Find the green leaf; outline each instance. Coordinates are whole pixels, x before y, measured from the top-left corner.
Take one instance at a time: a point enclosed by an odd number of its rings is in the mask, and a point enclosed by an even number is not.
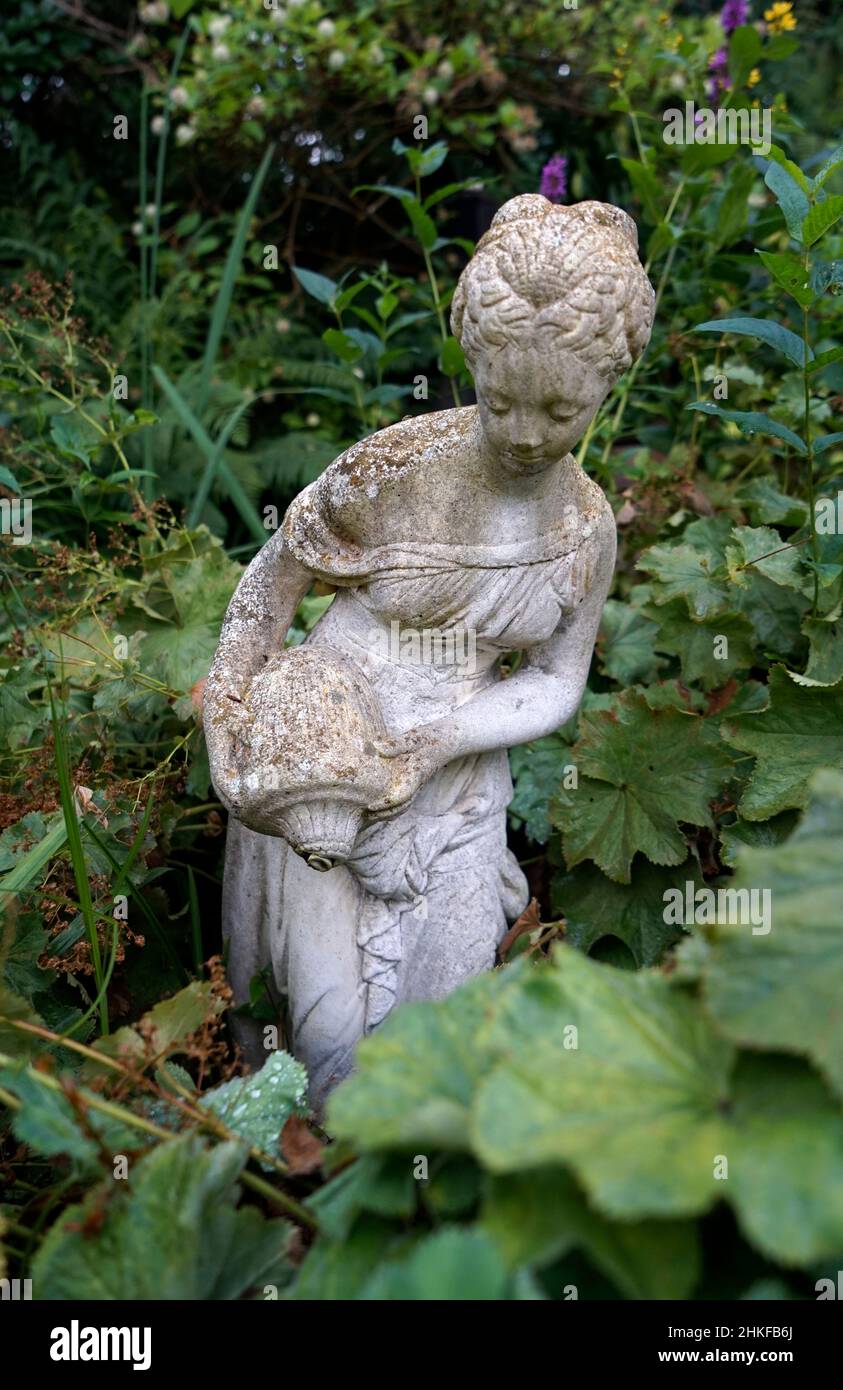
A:
[[[808,279],[808,272],[800,258],[792,252],[775,253],[755,251],[773,277],[782,288],[803,307],[809,307],[813,304],[815,296]]]
[[[773,911],[770,934],[751,935],[745,927],[718,925],[712,936],[703,971],[706,1005],[721,1031],[740,1045],[807,1055],[822,1070],[838,1094],[843,1096],[843,1021],[839,1004],[843,995],[843,917],[840,906],[843,895],[843,773],[820,771],[811,781],[812,800],[803,820],[786,842],[769,848],[746,848],[739,851],[737,872],[728,887],[745,892],[768,891]]]
[[[810,207],[806,194],[788,170],[771,159],[765,174],[765,183],[774,195],[784,216],[790,236],[795,240],[801,242],[802,238],[802,225]]]
[[[649,682],[655,678],[660,663],[653,650],[653,641],[659,626],[644,616],[640,609],[629,603],[608,600],[604,606],[597,646],[601,667],[605,674],[623,686],[631,685],[638,681]]]
[[[484,1164],[502,1174],[562,1162],[572,1169],[600,1212],[623,1220],[697,1215],[724,1198],[735,1207],[740,1223],[763,1252],[789,1265],[805,1263],[835,1251],[843,1237],[843,1118],[818,1080],[798,1064],[759,1059],[736,1061],[735,1047],[712,1031],[699,1004],[660,973],[617,971],[563,947],[555,952],[551,968],[531,971],[491,1025],[490,1043],[501,1046],[500,1060],[483,1074],[473,1110],[473,1146]],[[714,1176],[718,1155],[729,1160],[728,1183]],[[578,1047],[564,1046],[564,1029],[576,1027]]]
[[[68,835],[64,818],[60,813],[45,822],[39,813],[27,813],[21,821],[3,831],[0,837],[0,869],[7,870],[0,882],[0,914],[10,898],[21,892],[40,875],[46,866],[64,847]]]
[[[734,30],[729,41],[728,56],[729,71],[733,87],[743,86],[752,69],[756,66],[761,56],[762,46],[760,36],[752,25],[742,24]]]
[[[449,335],[443,345],[440,357],[441,369],[447,377],[454,377],[465,369],[465,359],[460,343],[453,335]]]
[[[763,51],[763,57],[772,61],[781,61],[792,55],[798,48],[798,40],[791,35],[780,33],[769,37]]]
[[[369,1215],[363,1215],[343,1241],[319,1239],[311,1249],[287,1297],[292,1301],[347,1301],[359,1298],[368,1281],[383,1260],[413,1246],[413,1238],[396,1233],[395,1224]]]
[[[803,629],[810,642],[809,658],[804,675],[797,682],[815,685],[834,686],[843,678],[843,620],[838,618],[837,622],[821,619],[806,622]]]
[[[732,244],[743,232],[747,225],[749,210],[748,200],[756,179],[755,169],[750,165],[737,164],[732,170],[728,184],[717,209],[716,223],[713,230],[714,246],[718,249]]]
[[[404,154],[412,172],[422,178],[434,173],[441,167],[448,155],[448,144],[444,141],[438,141],[426,148],[416,145],[406,146],[397,138],[393,141],[392,148],[394,153]]]
[[[648,221],[655,225],[659,224],[662,218],[662,207],[664,200],[662,184],[653,169],[637,160],[629,158],[623,158],[619,161],[629,177],[633,187],[645,211]]]
[[[328,1103],[328,1128],[357,1149],[394,1149],[408,1157],[444,1145],[470,1151],[491,1171],[520,1181],[560,1163],[571,1169],[588,1194],[590,1208],[624,1222],[694,1216],[725,1199],[734,1206],[743,1229],[763,1253],[789,1266],[834,1256],[843,1243],[843,1118],[821,1082],[804,1064],[776,1058],[738,1058],[734,1044],[714,1032],[700,1003],[661,971],[624,971],[594,962],[570,947],[560,947],[547,965],[519,963],[469,982],[444,1001],[404,1005],[358,1047],[358,1071],[337,1088]],[[347,1255],[348,1245],[318,1242],[302,1273],[311,1297],[348,1296],[388,1248],[389,1232],[367,1220],[368,1251]],[[511,1232],[500,1219],[490,1229],[508,1263],[521,1253],[541,1264],[554,1238],[554,1217],[549,1213],[544,1250],[534,1214],[526,1216],[523,1232]],[[729,1163],[728,1182],[719,1181],[714,1164],[723,1156]]]
[[[743,582],[747,569],[752,568],[779,586],[802,591],[808,587],[808,578],[802,562],[803,548],[787,543],[774,528],[762,527],[736,526],[732,532],[732,542],[726,551],[729,576],[732,581],[739,584]]]
[[[744,485],[736,500],[750,509],[752,519],[760,523],[782,524],[789,527],[799,527],[807,521],[809,511],[806,501],[788,495],[781,490],[776,480],[768,478],[754,478]]]
[[[818,171],[814,178],[814,186],[818,188],[822,187],[827,180],[843,163],[843,144],[834,149],[826,159]]]
[[[720,827],[720,857],[723,864],[733,867],[737,864],[739,853],[746,848],[777,846],[784,842],[792,832],[798,820],[798,812],[792,810],[783,813],[767,821],[753,822],[737,819],[730,825]]]
[[[843,440],[843,432],[838,432],[813,440],[813,451],[815,455],[819,455],[831,448],[840,444]]]
[[[333,307],[338,289],[336,282],[319,273],[295,266],[291,266],[292,271],[306,293],[321,303]]]
[[[565,941],[587,953],[608,937],[615,937],[625,943],[638,967],[657,964],[681,933],[676,926],[666,924],[664,918],[664,893],[668,888],[681,887],[690,879],[699,887],[701,881],[695,860],[687,860],[678,867],[664,869],[639,859],[633,866],[629,885],[614,882],[592,864],[582,864],[569,873],[555,876],[552,883],[553,912],[565,916]]]
[[[721,578],[718,573],[719,567],[717,555],[704,553],[684,540],[678,544],[654,546],[645,551],[637,563],[636,568],[652,575],[656,582],[652,589],[652,601],[659,606],[678,598],[684,600],[692,617],[702,620],[724,613],[733,607],[733,600],[725,586],[725,575]]]
[[[481,1230],[445,1227],[418,1243],[406,1259],[382,1264],[364,1287],[359,1296],[364,1301],[498,1301],[506,1298],[507,1270],[493,1240]]]
[[[206,546],[192,546],[182,553],[178,533],[173,533],[170,546],[159,556],[155,574],[161,591],[155,610],[162,611],[162,623],[145,622],[146,631],[139,653],[143,670],[163,680],[170,688],[187,694],[195,682],[208,672],[219,637],[219,629],[229,601],[242,572],[239,566],[228,558],[220,543],[201,530],[198,535],[206,537]]]
[[[674,603],[665,611],[654,644],[657,649],[677,656],[680,662],[682,678],[685,683],[699,682],[704,690],[721,689],[736,672],[749,670],[756,663],[755,634],[749,622],[741,615],[729,613],[697,620],[690,617],[684,604]]]
[[[265,1153],[278,1157],[280,1132],[290,1115],[306,1113],[307,1076],[304,1067],[286,1052],[273,1051],[259,1072],[225,1082],[202,1095],[200,1104],[214,1113],[234,1132]]]
[[[560,790],[553,807],[552,818],[563,833],[563,851],[569,869],[590,858],[614,881],[630,883],[632,859],[640,851],[654,864],[675,865],[684,862],[688,849],[679,822],[708,826],[711,822],[709,803],[724,786],[730,763],[703,719],[672,708],[652,710],[642,695],[629,690],[607,710],[583,713],[580,720],[580,736],[570,755],[580,774],[576,790]]]
[[[50,419],[50,434],[60,452],[87,465],[102,446],[104,442],[103,436],[90,422],[84,419],[79,411],[71,411],[53,415]]]
[[[831,349],[815,357],[809,366],[808,371],[812,374],[823,369],[828,366],[843,359],[843,346]]]
[[[546,843],[551,833],[548,809],[551,798],[556,791],[562,778],[564,768],[571,763],[569,743],[559,734],[552,735],[511,749],[509,754],[514,786],[514,794],[509,806],[509,813],[515,823],[522,825],[529,838],[541,844]]]
[[[138,1131],[116,1119],[90,1108],[91,1092],[81,1087],[76,1088],[76,1108],[65,1093],[46,1084],[45,1078],[24,1064],[0,1067],[0,1084],[22,1101],[22,1108],[14,1112],[12,1123],[15,1136],[38,1153],[50,1157],[65,1155],[84,1170],[101,1167],[103,1151],[109,1155],[135,1149],[138,1144]],[[68,1073],[67,1079],[72,1085],[73,1079]]]
[[[779,146],[772,144],[770,148],[769,158],[785,170],[804,193],[809,196],[813,186],[812,181],[795,162],[791,160]]]
[[[15,492],[22,496],[22,490],[14,475],[9,468],[4,465],[0,465],[0,486],[4,487],[11,491]]]
[[[286,1220],[265,1220],[253,1205],[236,1210],[238,1176],[244,1164],[245,1146],[232,1142],[208,1149],[193,1135],[162,1143],[131,1167],[131,1185],[109,1181],[105,1191],[94,1190],[81,1205],[69,1207],[51,1228],[33,1263],[33,1278],[42,1298],[60,1300],[175,1301],[237,1300],[253,1287],[286,1282],[289,1272],[283,1253],[290,1228]],[[94,1212],[105,1210],[105,1218],[97,1232],[89,1235],[83,1224]]]
[[[355,362],[363,355],[363,349],[348,333],[336,328],[329,328],[322,333],[322,340],[330,350],[335,352],[344,362]]]
[[[183,1051],[187,1040],[210,1018],[217,1016],[222,1012],[223,1004],[213,992],[209,982],[193,981],[174,995],[157,1003],[136,1025],[122,1027],[96,1042],[95,1049],[110,1057],[153,1058],[159,1063],[165,1057]],[[90,1066],[98,1071],[92,1060]]]
[[[699,1273],[699,1253],[696,1230],[690,1222],[671,1221],[611,1223],[588,1205],[580,1188],[564,1169],[554,1167],[492,1181],[479,1226],[491,1236],[511,1271],[526,1266],[541,1269],[580,1248],[625,1298],[635,1299],[690,1298]]]
[[[765,342],[779,351],[797,366],[802,367],[805,361],[805,343],[795,333],[779,324],[766,320],[748,317],[737,317],[710,321],[696,325],[693,332],[701,332],[734,333],[738,335],[753,337]],[[813,359],[813,354],[809,348],[809,360]]]
[[[393,1013],[377,1031],[357,1045],[357,1071],[350,1080],[337,1087],[328,1099],[327,1126],[335,1138],[352,1140],[358,1153],[379,1149],[401,1149],[428,1154],[433,1147],[446,1151],[464,1151],[470,1148],[469,1117],[473,1095],[487,1060],[478,1036],[507,991],[517,985],[518,972],[510,967],[501,975],[490,973],[474,978],[449,999],[422,1004],[410,1003]]]
[[[44,711],[31,703],[29,694],[43,687],[43,678],[35,674],[34,663],[27,662],[18,667],[8,667],[0,673],[0,746],[11,749],[25,745],[44,720]]]
[[[437,230],[432,218],[424,211],[418,200],[404,201],[403,206],[416,237],[424,250],[429,251],[433,248],[437,240]]]
[[[787,443],[797,452],[804,455],[807,451],[804,441],[790,429],[765,414],[756,412],[744,412],[727,410],[708,402],[695,402],[685,408],[718,417],[736,424],[741,431],[751,436],[757,433],[770,435]]]
[[[843,215],[843,195],[834,195],[811,207],[804,220],[802,231],[802,239],[805,245],[810,246],[819,240]]]
[[[770,672],[770,706],[761,713],[742,715],[722,722],[723,735],[733,747],[755,756],[756,764],[739,806],[740,814],[750,821],[766,819],[785,809],[804,807],[808,802],[810,777],[820,768],[843,769],[843,685],[822,689],[800,687],[792,681],[783,667],[777,666]]]

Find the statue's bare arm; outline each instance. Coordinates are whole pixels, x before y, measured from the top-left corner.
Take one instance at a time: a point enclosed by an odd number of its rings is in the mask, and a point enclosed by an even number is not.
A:
[[[525,743],[552,733],[576,713],[582,698],[604,604],[613,580],[616,548],[615,521],[608,506],[592,538],[596,562],[589,589],[572,614],[564,619],[554,634],[545,642],[529,650],[515,675],[490,687],[444,717],[393,740],[385,751],[405,761],[405,772],[398,782],[395,797],[403,801],[437,770],[453,759]]]

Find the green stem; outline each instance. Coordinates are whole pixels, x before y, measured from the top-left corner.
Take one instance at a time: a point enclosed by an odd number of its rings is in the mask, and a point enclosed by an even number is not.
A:
[[[816,526],[815,503],[814,452],[811,434],[809,365],[810,355],[810,342],[808,308],[803,305],[803,369],[804,415],[804,440],[806,445],[808,472],[807,479],[809,511],[809,523],[811,530],[811,547],[814,570],[813,579],[813,599],[812,616],[816,620],[819,603],[819,546]],[[805,254],[805,272],[806,282],[810,281],[810,252],[806,247]]]
[[[435,271],[429,251],[425,246],[421,245],[422,252],[432,295],[433,304],[439,327],[443,349],[449,336],[443,310]],[[448,377],[455,406],[460,409],[462,404],[455,377]],[[415,178],[417,200],[421,204],[421,182],[418,173]]]

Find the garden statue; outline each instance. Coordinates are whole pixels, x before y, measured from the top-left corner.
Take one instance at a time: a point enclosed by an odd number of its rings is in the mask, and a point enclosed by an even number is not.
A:
[[[615,563],[616,535],[611,506],[571,455],[615,381],[644,350],[651,330],[655,296],[638,259],[635,223],[620,209],[593,201],[565,207],[528,193],[501,207],[458,282],[451,323],[475,378],[477,405],[407,418],[352,446],[293,501],[281,527],[250,564],[231,602],[206,688],[204,721],[214,785],[230,813],[222,906],[235,999],[248,1000],[250,979],[266,965],[286,1006],[289,1046],[308,1068],[314,1105],[351,1069],[355,1045],[401,1001],[439,998],[494,963],[497,944],[529,900],[526,880],[506,842],[506,811],[512,792],[506,748],[545,736],[576,714]],[[335,598],[302,645],[283,649],[297,607],[315,579],[335,588]],[[242,1025],[246,1057],[257,1066],[264,1058],[260,1026]],[[520,653],[517,669],[503,679],[499,665],[507,653]]]

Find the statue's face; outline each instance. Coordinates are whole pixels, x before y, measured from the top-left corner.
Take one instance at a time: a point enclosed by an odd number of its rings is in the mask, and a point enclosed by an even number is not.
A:
[[[538,475],[568,454],[581,438],[608,391],[609,383],[571,353],[523,343],[510,343],[499,350],[484,352],[475,365],[475,384],[484,442],[502,468],[518,478]]]

